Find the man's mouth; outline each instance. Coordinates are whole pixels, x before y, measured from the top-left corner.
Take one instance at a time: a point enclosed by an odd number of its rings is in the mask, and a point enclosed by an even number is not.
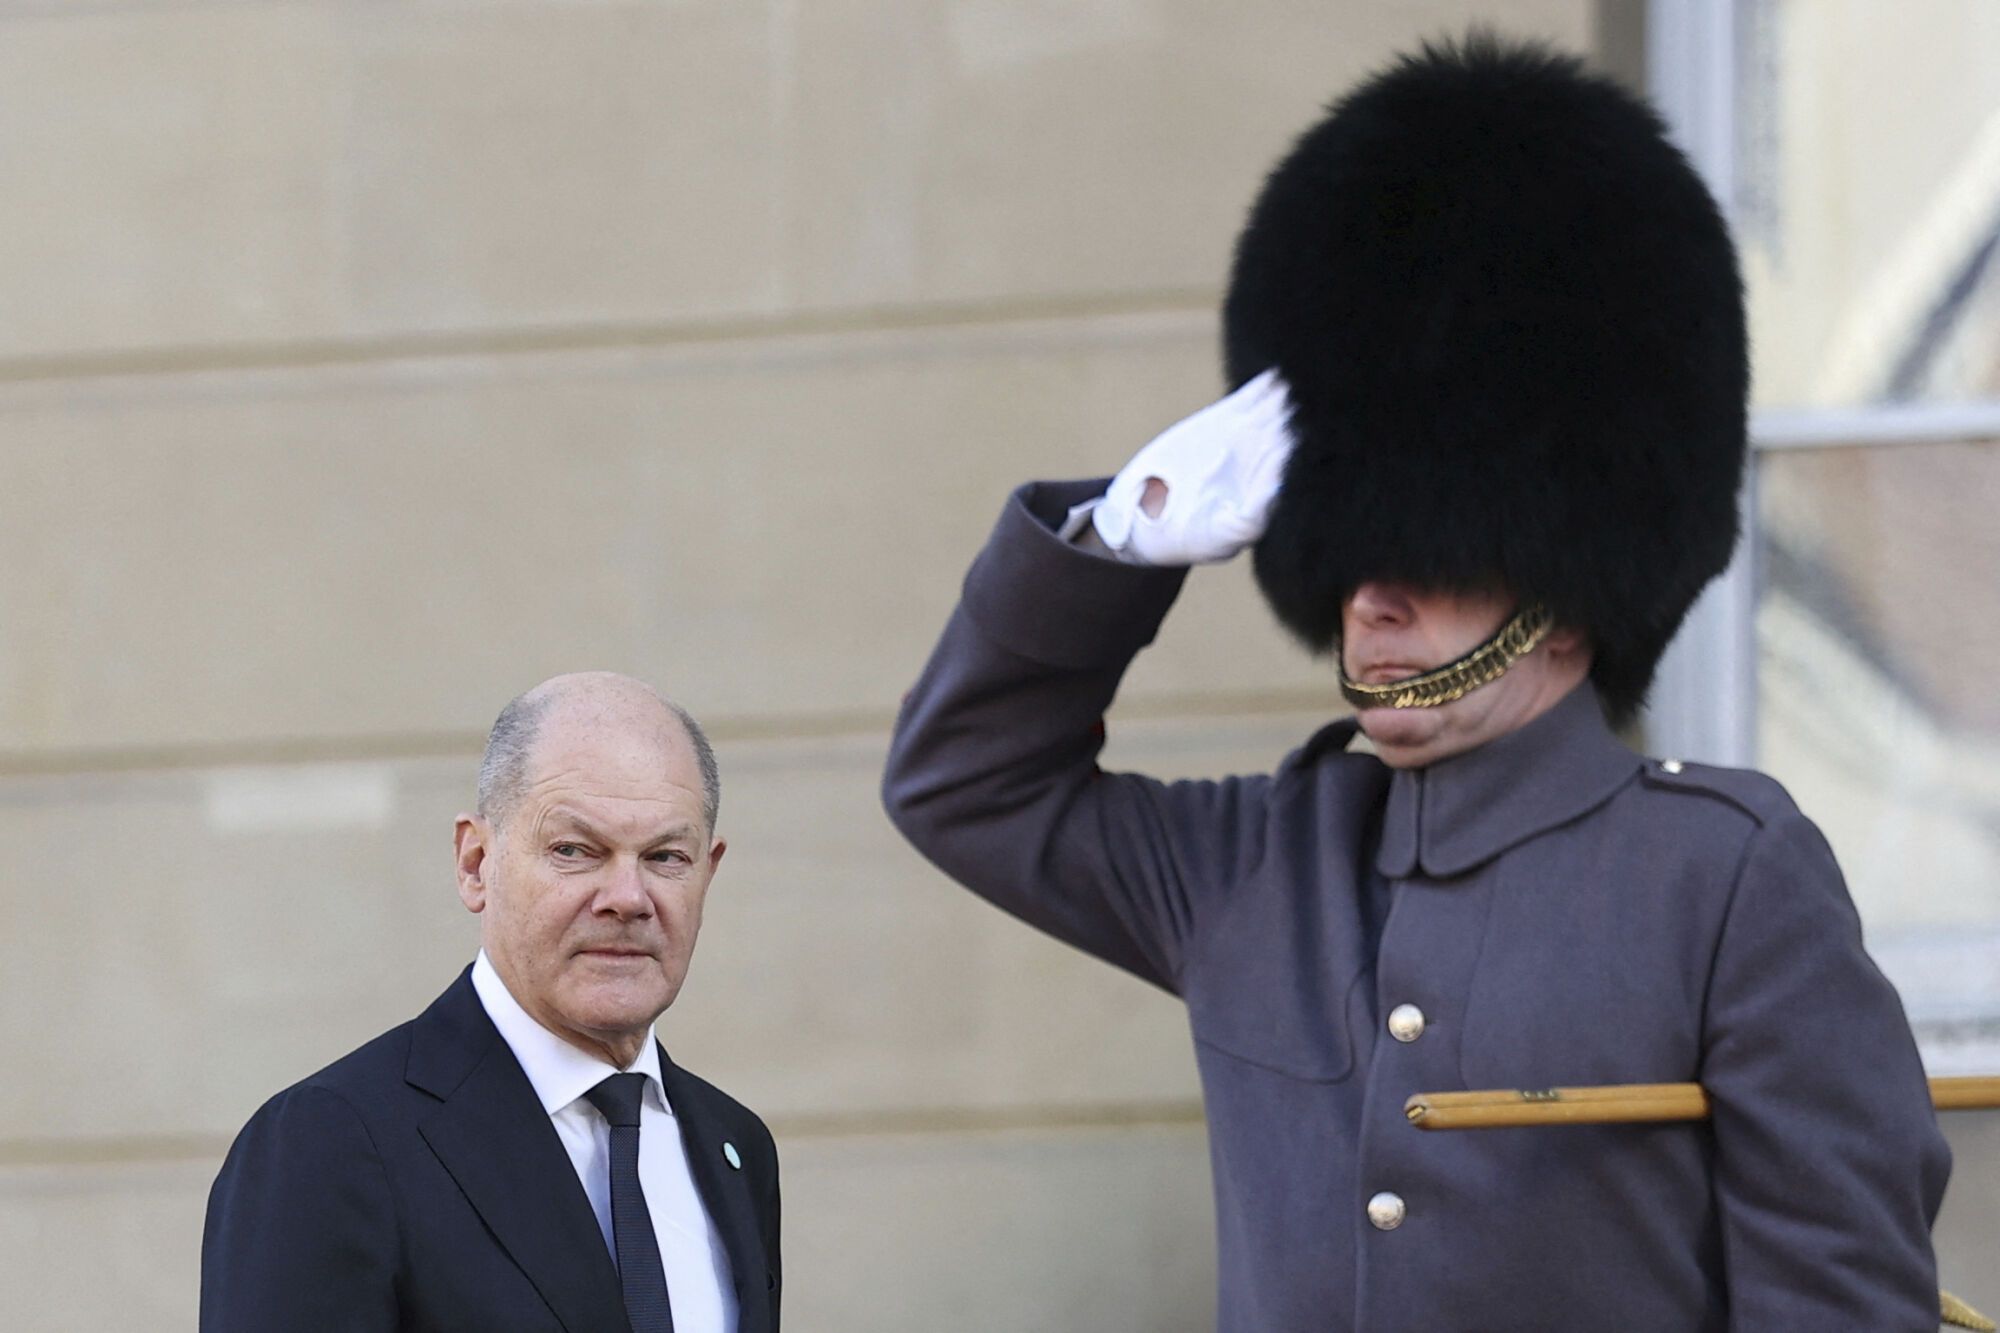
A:
[[[1397,662],[1371,664],[1356,678],[1363,683],[1375,685],[1391,683],[1423,674],[1428,668]]]

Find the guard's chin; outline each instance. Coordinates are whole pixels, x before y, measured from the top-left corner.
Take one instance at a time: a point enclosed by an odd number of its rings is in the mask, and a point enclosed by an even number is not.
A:
[[[1379,757],[1392,766],[1408,766],[1422,762],[1428,749],[1437,738],[1442,728],[1440,709],[1399,709],[1377,707],[1358,710],[1357,719],[1361,730],[1373,745]]]

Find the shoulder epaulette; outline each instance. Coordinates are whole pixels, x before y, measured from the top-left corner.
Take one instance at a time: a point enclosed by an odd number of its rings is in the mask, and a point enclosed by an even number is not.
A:
[[[1685,762],[1674,759],[1648,759],[1641,769],[1641,779],[1650,787],[1702,796],[1722,801],[1739,810],[1760,826],[1795,811],[1796,805],[1780,783],[1767,775],[1753,770],[1721,767]]]

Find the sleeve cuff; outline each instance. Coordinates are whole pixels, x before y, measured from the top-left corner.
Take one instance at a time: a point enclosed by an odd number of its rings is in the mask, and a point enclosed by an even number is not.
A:
[[[1185,579],[1186,569],[1129,564],[1087,552],[1058,535],[1072,508],[1104,493],[1105,479],[1076,482],[1029,483],[1011,496],[987,544],[966,576],[962,598],[967,613],[991,639],[1015,654],[1057,667],[1080,668],[1123,662],[1151,642]]]

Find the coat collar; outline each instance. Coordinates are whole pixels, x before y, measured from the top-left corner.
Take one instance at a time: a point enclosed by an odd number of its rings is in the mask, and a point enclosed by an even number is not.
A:
[[[570,1333],[625,1327],[626,1320],[617,1272],[580,1182],[555,1130],[526,1075],[479,1002],[468,970],[414,1023],[405,1080],[442,1101],[419,1125],[419,1132],[493,1234]]]
[[[419,1126],[419,1131],[481,1217],[570,1333],[627,1327],[618,1275],[584,1191],[537,1092],[480,1002],[468,969],[414,1022],[405,1078],[441,1103]],[[738,1327],[745,1333],[774,1326],[765,1274],[768,1264],[747,1172],[729,1166],[722,1145],[732,1141],[716,1095],[698,1079],[678,1068],[656,1042],[660,1073],[696,1185],[729,1255],[738,1298]]]
[[[1641,760],[1610,732],[1594,689],[1582,684],[1544,714],[1518,730],[1423,769],[1396,771],[1390,781],[1376,868],[1388,879],[1402,879],[1418,872],[1437,879],[1461,875],[1524,841],[1575,819],[1602,804],[1639,772]]]

